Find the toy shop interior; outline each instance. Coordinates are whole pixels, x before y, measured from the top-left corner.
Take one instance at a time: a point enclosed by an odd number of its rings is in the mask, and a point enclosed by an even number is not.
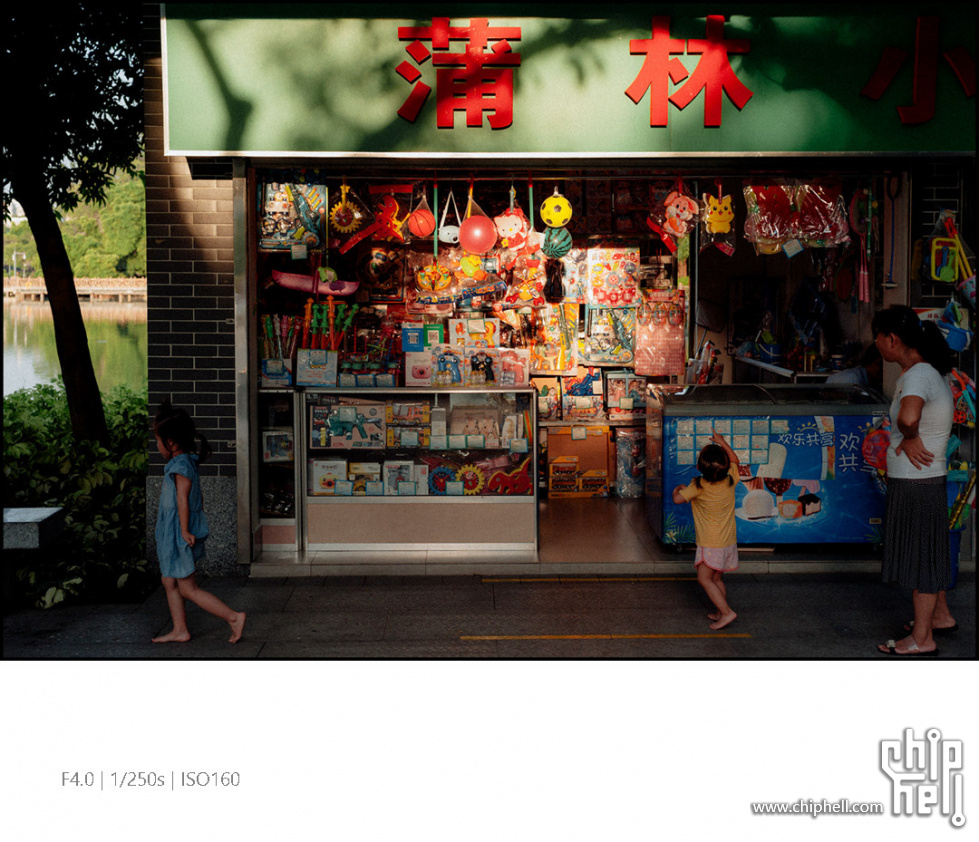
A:
[[[748,543],[849,541],[863,547],[878,542],[882,486],[873,469],[856,470],[846,486],[845,442],[863,439],[887,411],[890,377],[874,357],[870,323],[875,311],[891,303],[921,303],[920,314],[939,323],[958,355],[956,433],[949,455],[957,497],[965,493],[974,446],[973,253],[959,235],[954,211],[936,213],[933,230],[917,236],[922,208],[910,170],[850,159],[747,170],[731,161],[667,169],[412,169],[258,166],[248,168],[249,284],[253,292],[255,379],[253,429],[260,431],[255,531],[258,563],[322,551],[473,551],[559,562],[638,562],[665,557],[693,539],[663,490],[676,479],[667,466],[692,468],[696,451],[715,429],[727,430],[754,485],[741,508]],[[832,495],[870,499],[851,532],[826,530],[827,503]],[[815,468],[795,463],[808,453],[811,427]],[[701,386],[714,386],[708,408],[696,396]]]

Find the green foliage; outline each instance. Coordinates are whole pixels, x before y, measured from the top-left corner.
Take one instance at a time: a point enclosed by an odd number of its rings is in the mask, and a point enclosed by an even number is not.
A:
[[[14,598],[46,608],[65,600],[88,601],[141,598],[156,584],[146,562],[145,482],[147,471],[147,394],[118,386],[104,399],[111,446],[73,439],[63,388],[55,385],[41,385],[3,398],[4,506],[63,506],[66,510],[66,531],[44,551],[23,554],[24,562],[15,575],[18,592]]]
[[[71,212],[79,202],[101,204],[117,170],[132,173],[143,146],[143,52],[141,42],[142,4],[79,2],[60,6],[56,15],[48,7],[19,4],[7,12],[4,31],[3,71],[6,79],[16,78],[20,105],[31,113],[31,119],[18,121],[18,131],[3,133],[4,219],[8,218],[11,193],[26,209],[29,198],[41,201],[35,192],[42,191],[45,204]]]
[[[63,215],[58,223],[75,278],[146,277],[145,186],[140,177],[118,173],[106,191],[104,205],[80,204],[72,211]],[[17,274],[22,277],[40,277],[42,273],[36,245],[28,223],[21,223],[6,230],[4,238],[4,264],[12,275],[14,252],[18,252]]]

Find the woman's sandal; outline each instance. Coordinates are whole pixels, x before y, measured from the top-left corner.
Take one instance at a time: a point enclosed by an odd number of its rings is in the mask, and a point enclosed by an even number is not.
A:
[[[947,627],[932,627],[932,635],[950,635],[958,632],[958,625],[956,622],[954,625]],[[904,631],[910,634],[913,630],[914,624],[914,619],[904,625]]]
[[[920,650],[916,642],[912,639],[907,648],[907,652],[899,652],[896,647],[896,641],[892,639],[885,644],[878,645],[878,651],[884,654],[903,656],[919,655],[922,656],[937,656],[939,651],[938,648],[926,651]]]

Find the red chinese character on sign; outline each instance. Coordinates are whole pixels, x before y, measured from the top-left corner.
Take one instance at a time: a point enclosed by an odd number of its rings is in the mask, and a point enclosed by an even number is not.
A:
[[[912,106],[898,106],[897,110],[903,124],[921,124],[929,121],[935,116],[939,47],[939,18],[930,16],[917,18],[912,97]],[[874,73],[862,89],[861,94],[873,100],[879,99],[890,85],[908,55],[907,51],[891,46],[887,46]],[[957,47],[943,54],[963,88],[967,97],[975,96],[975,62],[964,47]]]
[[[690,39],[686,44],[686,54],[701,56],[691,76],[676,56],[684,53],[685,40],[671,38],[669,34],[670,17],[654,17],[652,21],[652,39],[630,39],[630,54],[645,55],[639,74],[624,93],[637,105],[646,91],[650,89],[650,127],[664,127],[668,125],[668,108],[669,102],[682,110],[703,90],[705,99],[704,127],[720,127],[722,117],[722,92],[740,111],[754,94],[737,77],[730,64],[729,55],[750,52],[750,42],[744,39],[725,40],[723,36],[724,17],[710,14],[706,20],[706,39]],[[669,95],[669,81],[675,84],[686,83],[673,94]]]
[[[448,18],[433,18],[430,27],[399,27],[399,39],[413,41],[405,50],[418,66],[431,57],[436,70],[436,116],[438,128],[453,128],[455,111],[465,111],[467,127],[482,127],[484,112],[491,129],[501,129],[513,124],[513,68],[521,63],[520,54],[511,52],[510,42],[521,39],[521,27],[490,27],[486,18],[473,18],[467,27],[451,27]],[[399,116],[411,122],[415,121],[432,88],[421,80],[421,71],[406,60],[396,68],[397,73],[415,86],[398,111]],[[466,42],[463,52],[449,52],[452,40]],[[431,50],[425,45],[425,41],[431,42]]]

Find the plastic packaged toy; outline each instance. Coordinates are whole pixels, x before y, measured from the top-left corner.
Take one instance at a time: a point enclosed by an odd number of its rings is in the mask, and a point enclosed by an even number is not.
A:
[[[700,251],[704,250],[712,245],[728,256],[734,253],[736,241],[734,218],[733,199],[732,195],[723,195],[720,181],[717,181],[717,195],[703,193],[701,207],[701,232]]]
[[[325,244],[324,222],[326,195],[326,186],[321,184],[296,184],[280,182],[269,182],[264,187],[260,219],[259,248],[269,250],[291,250],[294,246],[303,245],[309,248],[323,248]]]

